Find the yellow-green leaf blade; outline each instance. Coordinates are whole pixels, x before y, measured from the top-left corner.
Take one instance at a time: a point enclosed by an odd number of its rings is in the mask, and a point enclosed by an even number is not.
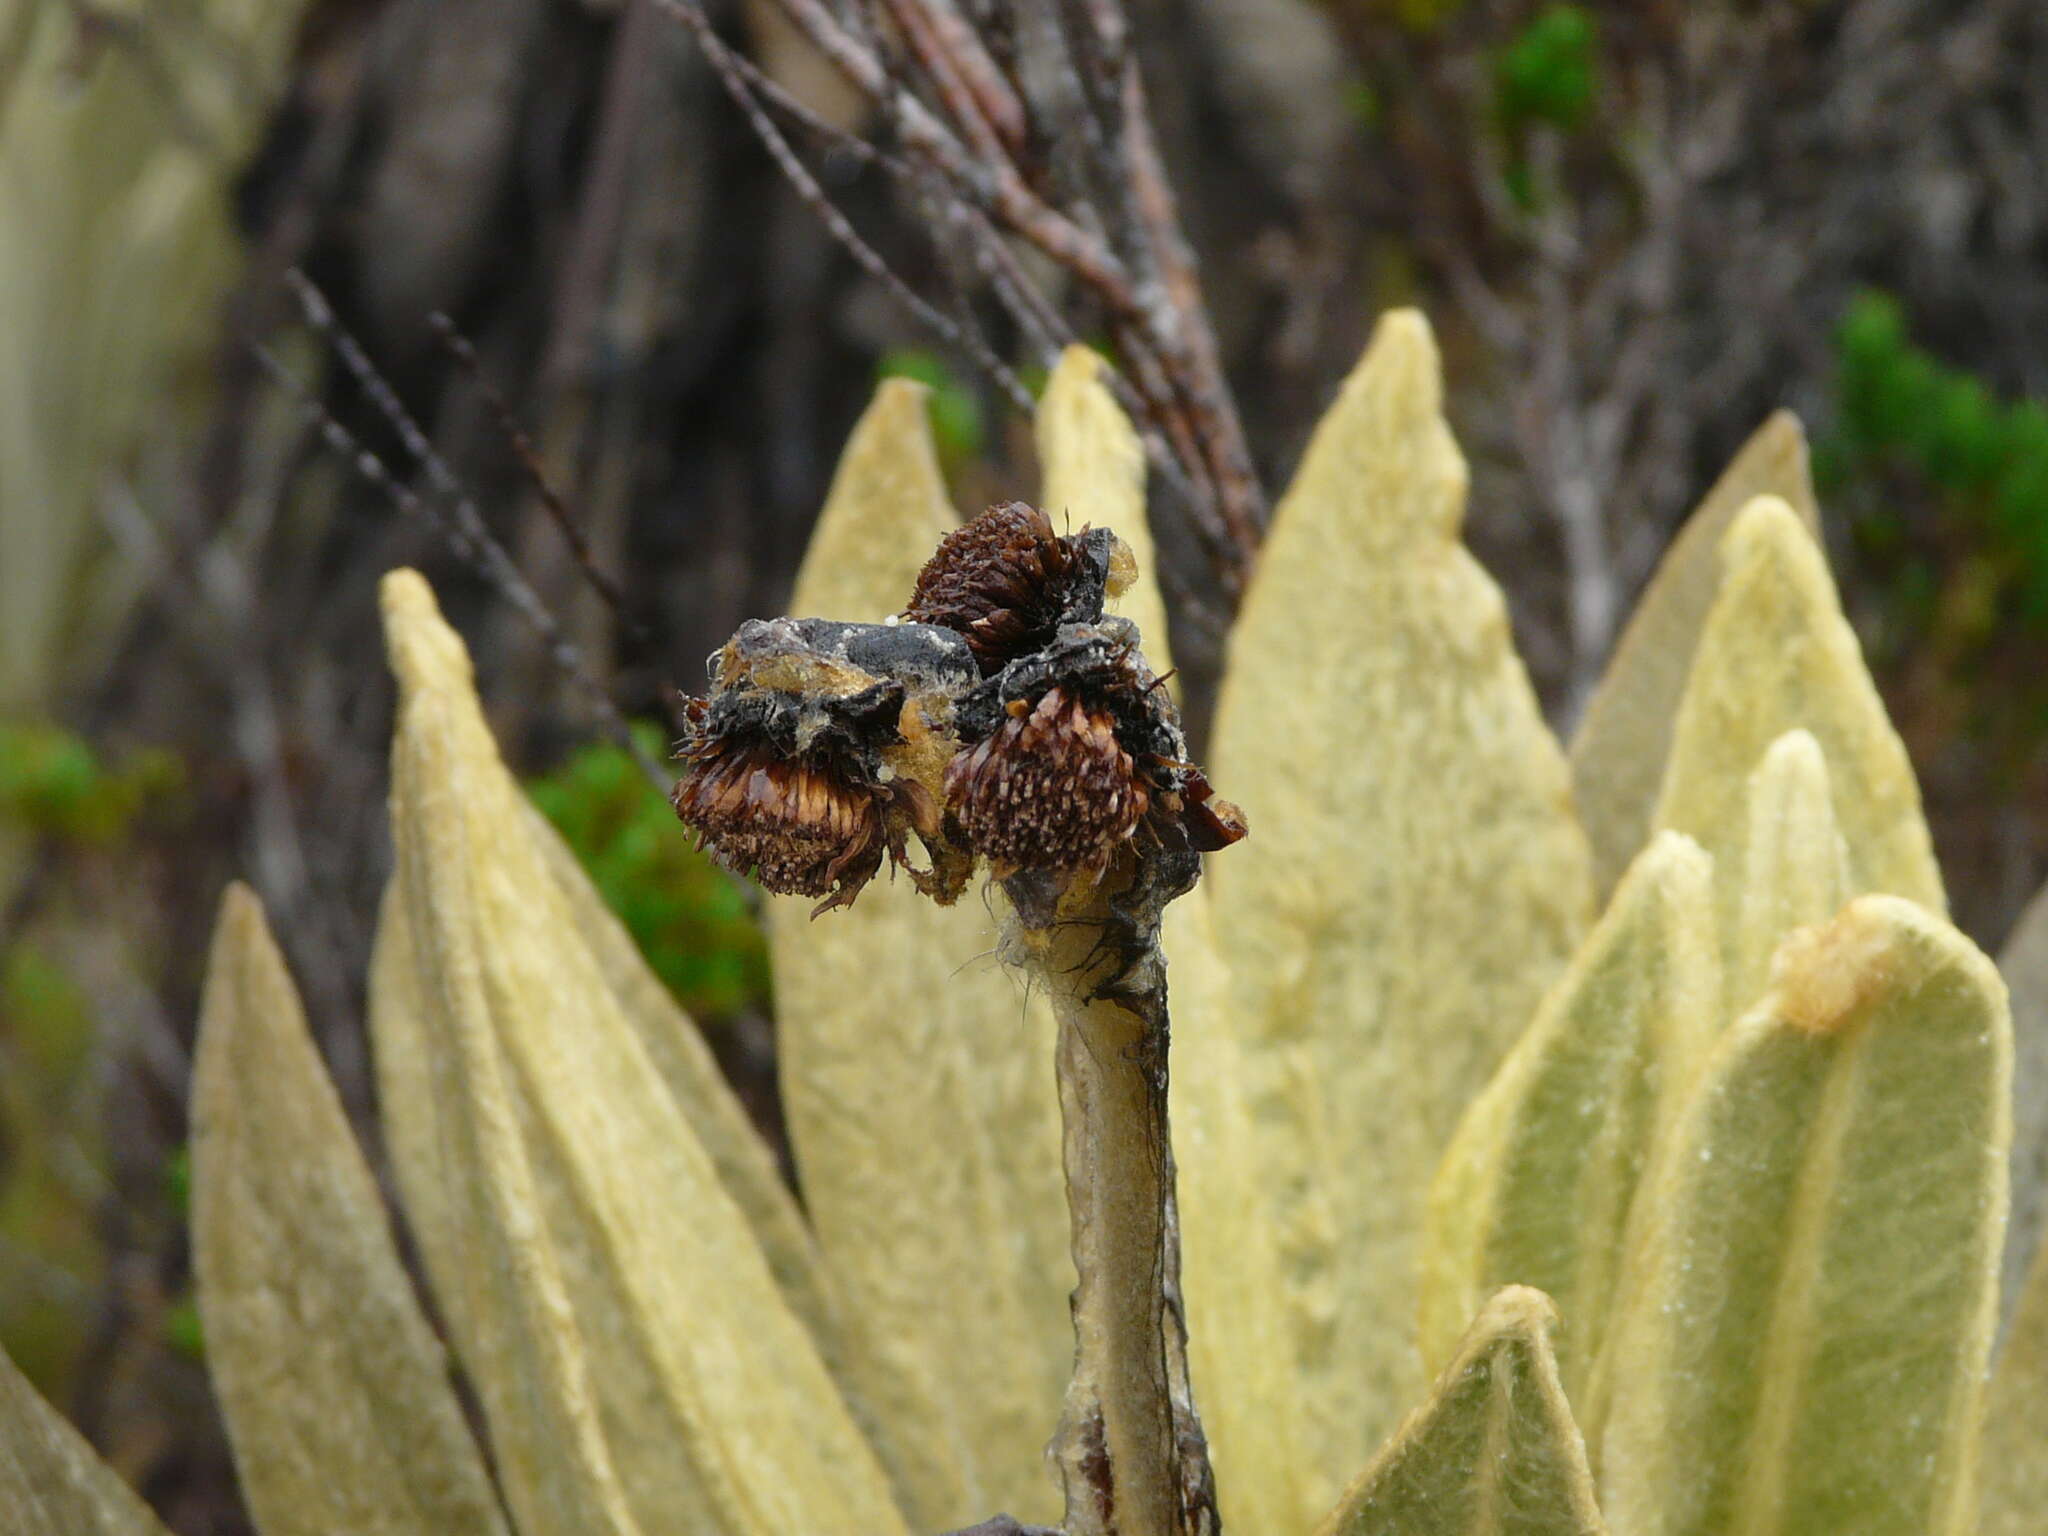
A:
[[[1902,895],[1935,912],[1946,911],[1943,891],[1910,762],[1891,726],[1838,600],[1823,554],[1798,516],[1780,499],[1762,496],[1740,511],[1722,541],[1723,578],[1702,634],[1677,714],[1672,748],[1655,817],[1655,826],[1688,832],[1728,869],[1740,868],[1747,779],[1770,745],[1789,730],[1810,732],[1825,758],[1854,891]],[[1736,882],[1718,881],[1723,935],[1738,930]]]
[[[1711,863],[1695,843],[1679,834],[1665,832],[1630,867],[1601,918],[1515,1048],[1464,1118],[1434,1185],[1423,1285],[1423,1342],[1426,1359],[1444,1360],[1482,1298],[1505,1284],[1531,1285],[1551,1296],[1565,1320],[1558,1349],[1565,1388],[1579,1399],[1606,1327],[1629,1208],[1660,1122],[1674,1112],[1677,1095],[1720,1022],[1719,963],[1712,935]]]
[[[1165,605],[1156,570],[1156,552],[1145,510],[1145,456],[1137,433],[1104,382],[1105,362],[1093,349],[1077,343],[1067,347],[1050,375],[1037,409],[1034,428],[1041,471],[1041,503],[1056,528],[1087,525],[1110,528],[1130,548],[1136,565],[1132,582],[1110,606],[1139,626],[1147,659],[1157,675],[1172,671]]]
[[[442,1349],[419,1310],[393,1243],[376,1187],[309,1036],[299,1000],[253,893],[235,885],[224,899],[208,969],[193,1081],[193,1241],[209,1366],[229,1429],[245,1500],[267,1536],[320,1536],[335,1531],[501,1536],[506,1526],[448,1378]]]
[[[466,658],[417,576],[400,572],[385,583],[387,638],[402,690],[394,806],[402,907],[411,911],[413,951],[428,1004],[451,997],[458,1003],[426,1030],[481,1040],[452,1087],[486,1107],[506,1145],[487,1171],[524,1195],[515,1230],[520,1257],[551,1262],[559,1285],[552,1330],[585,1362],[585,1385],[545,1381],[560,1407],[576,1402],[580,1430],[632,1428],[633,1438],[594,1436],[596,1448],[626,1472],[628,1450],[639,1459],[623,1490],[647,1529],[667,1528],[685,1508],[695,1528],[751,1536],[791,1530],[855,1529],[885,1534],[904,1529],[880,1466],[854,1426],[812,1339],[782,1299],[757,1241],[605,981],[534,838],[530,810],[497,755],[470,684]],[[638,1479],[660,1441],[688,1500],[660,1510]],[[615,1391],[639,1393],[623,1413]]]
[[[38,1395],[4,1351],[0,1351],[0,1512],[7,1514],[9,1536],[166,1536],[166,1532],[147,1507],[96,1454],[78,1432]]]
[[[1244,806],[1253,835],[1212,862],[1215,927],[1229,938],[1245,1058],[1270,1186],[1304,1426],[1297,1443],[1306,1483],[1327,1508],[1334,1468],[1360,1464],[1425,1384],[1412,1335],[1426,1188],[1463,1108],[1494,1068],[1591,920],[1589,853],[1571,812],[1566,768],[1513,649],[1501,595],[1457,540],[1468,476],[1443,417],[1436,346],[1419,314],[1390,314],[1313,438],[1293,487],[1281,503],[1233,636],[1219,707],[1211,775],[1220,793]]]
[[[1861,1536],[1966,1536],[1971,1530],[1981,1391],[1994,1316],[2010,1127],[2010,1031],[2003,989],[1988,961],[1949,925],[1898,897],[1864,896],[1825,926],[1800,931],[1782,948],[1771,992],[1720,1039],[1639,1198],[1645,1214],[1625,1269],[1623,1311],[1611,1336],[1609,1411],[1599,1437],[1603,1503],[1617,1528],[1644,1536],[1856,1531]]]
[[[394,1150],[432,1150],[440,1198],[419,1213],[445,1219],[448,1229],[421,1246],[453,1264],[453,1273],[438,1281],[482,1405],[502,1486],[521,1536],[638,1536],[593,1401],[591,1374],[557,1254],[537,1224],[539,1198],[488,1003],[465,808],[478,788],[474,767],[454,748],[450,700],[431,695],[403,700],[393,752],[392,827],[400,890],[419,893],[399,901],[417,971],[411,998],[424,1008],[415,1036],[425,1060],[413,1070],[434,1110],[433,1141],[417,1134],[393,1140]],[[417,575],[385,579],[387,637],[402,623],[391,610],[432,603]],[[442,650],[441,637],[420,626],[416,651]],[[467,658],[457,653],[431,659],[467,672]]]
[[[1598,888],[1608,890],[1649,837],[1680,696],[1721,577],[1719,546],[1726,528],[1743,506],[1760,495],[1778,496],[1792,507],[1809,530],[1818,531],[1818,519],[1803,428],[1794,414],[1779,410],[1754,433],[1683,525],[1644,591],[1585,710],[1570,746],[1575,797],[1593,849]]]
[[[1318,1536],[1601,1536],[1604,1531],[1582,1441],[1559,1378],[1551,1337],[1558,1315],[1548,1298],[1533,1289],[1510,1287],[1493,1296],[1474,1321],[1424,1406],[1409,1417],[1319,1529]]]
[[[784,1104],[806,1204],[843,1310],[843,1366],[849,1394],[891,1472],[913,1525],[936,1530],[964,1526],[1002,1508],[1024,1519],[1055,1519],[1059,1504],[1041,1457],[1072,1359],[1066,1297],[1071,1287],[1050,1017],[994,959],[995,923],[978,892],[942,910],[901,879],[874,881],[851,907],[811,920],[810,902],[786,897],[769,902]],[[951,520],[919,392],[885,383],[847,445],[792,599],[792,612],[873,621],[906,604],[915,575]]]
[[[1741,848],[1726,854],[1716,873],[1727,888],[1732,929],[1726,951],[1729,998],[1740,1008],[1760,996],[1769,980],[1772,958],[1787,933],[1832,917],[1853,893],[1847,849],[1836,818],[1826,756],[1810,732],[1802,729],[1789,732],[1772,743],[1748,782],[1745,810],[1745,837]]]

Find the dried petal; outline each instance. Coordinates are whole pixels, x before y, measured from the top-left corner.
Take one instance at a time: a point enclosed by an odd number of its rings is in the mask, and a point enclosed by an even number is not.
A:
[[[961,822],[971,846],[1004,876],[1017,869],[1063,872],[1103,868],[1145,814],[1150,800],[1106,710],[1091,709],[1063,688],[1053,687],[1027,710],[1020,702],[992,735],[960,753],[947,768],[948,810]]]

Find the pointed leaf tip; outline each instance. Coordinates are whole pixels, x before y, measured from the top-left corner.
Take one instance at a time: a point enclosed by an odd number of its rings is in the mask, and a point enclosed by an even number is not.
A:
[[[4,1350],[0,1350],[0,1511],[7,1516],[9,1536],[169,1536],[149,1508],[96,1453],[86,1440],[35,1391]]]
[[[929,389],[908,379],[884,378],[849,436],[799,572],[790,606],[792,614],[874,623],[898,612],[908,603],[919,570],[938,542],[959,521],[944,485],[928,412]]]
[[[502,1536],[505,1525],[446,1373],[442,1352],[411,1291],[376,1188],[307,1030],[300,1002],[255,895],[237,882],[224,895],[208,967],[193,1082],[193,1247],[209,1361],[249,1506],[268,1536],[337,1531]]]
[[[1609,888],[1649,836],[1678,706],[1708,612],[1721,583],[1720,540],[1737,513],[1760,494],[1782,497],[1817,536],[1818,518],[1803,427],[1792,412],[1779,410],[1755,431],[1679,530],[1636,605],[1579,723],[1570,748],[1576,799],[1594,848],[1600,889]]]
[[[1322,422],[1277,515],[1234,631],[1214,729],[1213,778],[1260,830],[1210,871],[1212,913],[1232,952],[1232,1010],[1272,1201],[1273,1240],[1284,1254],[1282,1305],[1304,1429],[1292,1444],[1308,1519],[1329,1505],[1341,1469],[1359,1464],[1427,1385],[1413,1337],[1387,1320],[1414,1318],[1427,1186],[1461,1117],[1592,919],[1588,849],[1571,811],[1567,770],[1514,649],[1500,592],[1455,537],[1465,490],[1464,464],[1436,403],[1434,347],[1418,315],[1383,319],[1371,348]],[[1476,870],[1487,899],[1470,900]]]
[[[1729,870],[1741,868],[1748,779],[1771,744],[1788,730],[1810,731],[1824,754],[1847,855],[1851,889],[1902,895],[1937,913],[1946,907],[1911,765],[1889,720],[1837,598],[1822,552],[1790,506],[1778,497],[1756,497],[1736,516],[1722,542],[1723,578],[1707,618],[1679,707],[1654,824],[1693,834]],[[1733,914],[1724,885],[1723,922],[1732,926]]]
[[[1717,913],[1728,972],[1728,997],[1735,1008],[1747,1007],[1769,982],[1774,953],[1789,932],[1830,919],[1853,894],[1846,847],[1835,814],[1826,755],[1811,732],[1796,728],[1775,740],[1751,776],[1746,794],[1744,839],[1740,845],[1727,851],[1717,872]]]
[[[1113,599],[1113,608],[1138,626],[1148,659],[1157,674],[1171,671],[1165,606],[1157,575],[1157,557],[1145,509],[1146,466],[1141,441],[1105,382],[1106,363],[1093,349],[1076,343],[1066,348],[1049,378],[1036,412],[1035,431],[1041,470],[1041,505],[1058,527],[1086,525],[1111,529],[1130,549],[1136,569],[1132,584]],[[1167,685],[1177,695],[1177,681]]]
[[[1542,1292],[1518,1286],[1499,1291],[1482,1309],[1425,1404],[1405,1421],[1319,1529],[1318,1536],[1602,1536],[1604,1530],[1581,1436],[1561,1387],[1550,1337],[1557,1323],[1557,1309]]]

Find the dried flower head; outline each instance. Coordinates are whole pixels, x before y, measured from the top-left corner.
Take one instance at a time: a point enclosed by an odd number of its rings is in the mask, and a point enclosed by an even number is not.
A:
[[[946,536],[920,572],[905,617],[915,622],[940,626],[964,635],[984,676],[1050,642],[1062,623],[1091,622],[1100,617],[1114,539],[1106,530],[1059,536],[1044,512],[1021,501],[998,504]]]
[[[696,831],[700,846],[733,872],[756,877],[772,893],[826,897],[848,900],[876,873],[887,846],[881,798],[848,755],[838,749],[786,757],[766,737],[718,730],[711,722],[712,706],[693,699],[681,753],[692,766],[674,788],[671,798],[679,817]]]
[[[1102,868],[1144,817],[1150,798],[1130,755],[1119,742],[1113,714],[1056,685],[1031,704],[1019,699],[1008,704],[1004,721],[990,735],[955,758],[946,773],[947,804],[974,848],[990,860],[1000,878],[1020,868],[1061,872]]]

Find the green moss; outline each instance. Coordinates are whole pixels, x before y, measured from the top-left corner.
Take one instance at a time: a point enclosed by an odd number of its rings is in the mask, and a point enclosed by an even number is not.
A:
[[[107,847],[123,841],[142,810],[175,794],[183,778],[178,758],[167,752],[152,749],[132,754],[115,766],[109,766],[82,737],[48,722],[31,719],[0,723],[0,818],[67,841],[94,847]]]
[[[768,1006],[769,976],[765,942],[743,887],[694,848],[664,798],[653,791],[630,758],[619,748],[606,744],[584,747],[553,773],[528,783],[533,800],[569,843],[609,907],[618,915],[663,983],[694,1018],[708,1022]],[[660,738],[648,727],[642,737],[658,754]]]
[[[1504,129],[1512,135],[1539,121],[1570,132],[1583,124],[1596,98],[1599,86],[1598,25],[1591,12],[1575,4],[1554,4],[1539,12],[1497,55],[1494,68],[1496,110]]]
[[[1836,335],[1839,438],[1822,457],[1830,475],[1846,482],[1861,473],[1888,467],[1918,475],[1940,494],[1937,511],[1942,530],[1967,536],[2003,573],[2009,595],[2021,613],[2048,620],[2048,404],[2030,399],[2002,404],[1978,377],[1947,365],[1911,342],[1903,310],[1893,296],[1868,290],[1856,296],[1845,313]],[[1866,526],[1894,515],[1874,509],[1859,516],[1857,531],[1866,548],[1889,550],[1899,545],[1898,529]]]

